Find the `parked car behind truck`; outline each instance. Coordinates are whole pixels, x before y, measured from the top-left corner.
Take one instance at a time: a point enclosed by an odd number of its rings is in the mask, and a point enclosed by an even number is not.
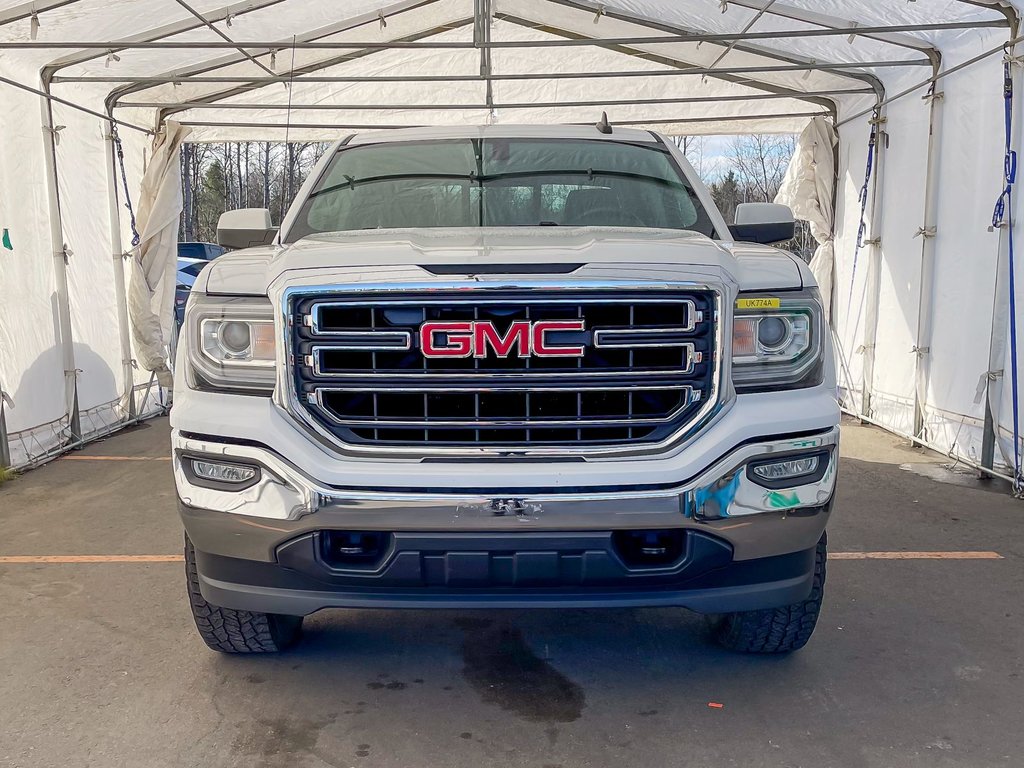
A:
[[[186,540],[187,588],[199,632],[210,647],[227,652],[279,651],[296,641],[304,616],[324,608],[683,607],[714,615],[716,640],[735,651],[782,653],[803,647],[815,627],[825,582],[826,528],[835,489],[839,416],[830,341],[814,279],[800,259],[765,244],[792,237],[792,216],[783,206],[742,205],[732,231],[680,151],[656,133],[601,127],[511,127],[416,129],[349,136],[328,153],[302,189],[276,235],[265,211],[226,213],[219,226],[224,244],[274,243],[228,254],[200,273],[190,297],[178,357],[172,425],[173,466]]]

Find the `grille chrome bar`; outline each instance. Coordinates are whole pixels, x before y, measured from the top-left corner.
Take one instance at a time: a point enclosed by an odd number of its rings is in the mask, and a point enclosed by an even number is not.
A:
[[[678,339],[678,336],[692,333],[694,329],[676,328],[666,328],[662,329],[598,329],[593,332],[595,348],[626,349],[679,347],[687,348],[691,357],[695,351],[694,344],[689,341]]]
[[[529,378],[554,379],[597,379],[617,377],[639,378],[687,376],[693,372],[695,365],[702,363],[704,359],[703,353],[694,351],[692,344],[667,344],[658,346],[688,348],[686,368],[675,368],[617,371],[590,370],[583,368],[559,371],[547,371],[526,366],[520,371],[493,370],[476,367],[464,370],[452,370],[447,373],[426,373],[419,369],[394,369],[383,372],[362,371],[350,373],[325,370],[322,361],[321,351],[370,351],[370,348],[363,347],[344,350],[334,346],[316,346],[304,360],[306,366],[312,368],[314,375],[321,378],[340,379],[373,379],[390,381],[399,378],[403,380],[444,382],[459,378],[475,378],[501,380],[513,380]]]
[[[451,306],[453,302],[451,298],[435,298],[428,295],[420,298],[380,298],[369,300],[354,299],[345,301],[317,300],[313,303],[312,311],[304,316],[304,324],[315,330],[323,325],[319,317],[320,310],[327,308],[350,307],[411,306],[417,307],[430,306]],[[693,300],[675,298],[670,296],[656,297],[612,295],[604,296],[587,303],[616,304],[678,304],[694,306]],[[520,303],[517,299],[508,297],[474,296],[470,298],[463,298],[454,303],[480,306],[496,305],[503,306]],[[547,295],[540,293],[532,298],[534,304],[562,304],[577,305],[581,300],[574,298],[566,298],[557,294]]]
[[[406,331],[338,331],[330,334],[334,337],[329,345],[322,345],[314,347],[312,351],[314,357],[319,350],[325,349],[337,351],[405,351],[412,348],[412,337],[410,332]],[[307,361],[307,365],[314,366],[313,362]]]
[[[680,412],[700,399],[700,391],[685,387],[680,389],[682,401],[676,410],[664,416],[645,418],[610,418],[599,416],[583,416],[572,419],[533,417],[484,418],[478,417],[463,419],[426,417],[418,419],[395,419],[374,417],[341,417],[323,402],[323,393],[333,391],[349,392],[358,390],[319,390],[310,396],[310,400],[336,423],[348,426],[432,428],[529,428],[597,426],[647,426],[664,424],[673,420]]]
[[[381,418],[375,415],[367,417],[340,417],[324,401],[323,394],[336,393],[377,393],[377,388],[320,388],[308,395],[308,401],[321,410],[336,423],[349,426],[434,428],[449,427],[473,428],[477,427],[500,428],[528,428],[597,426],[647,426],[664,424],[673,420],[680,412],[701,399],[701,391],[688,386],[678,387],[667,386],[649,387],[618,386],[598,389],[594,391],[667,391],[678,392],[681,396],[681,402],[675,410],[665,416],[645,418],[611,418],[600,416],[581,416],[571,419],[535,417],[482,418],[478,415],[467,419],[425,417],[420,419],[397,419]],[[567,393],[575,390],[553,387],[530,387],[513,390],[527,394],[543,392]],[[414,394],[420,393],[429,394],[434,390],[418,388],[389,388],[388,392]],[[461,392],[480,392],[480,389],[454,388],[442,390],[442,393]]]
[[[529,392],[543,392],[574,393],[579,390],[598,392],[661,391],[690,391],[694,397],[694,402],[700,399],[702,391],[689,386],[672,383],[666,384],[633,384],[606,386],[598,384],[591,387],[580,387],[575,385],[557,386],[547,386],[521,385],[505,387],[498,389],[488,385],[473,387],[416,387],[402,386],[388,387],[385,391],[378,387],[319,387],[308,394],[307,401],[313,404],[316,392],[358,392],[373,393],[377,392],[394,393],[446,393]]]

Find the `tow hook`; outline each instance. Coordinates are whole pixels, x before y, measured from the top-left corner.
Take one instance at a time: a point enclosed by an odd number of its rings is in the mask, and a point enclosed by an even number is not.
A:
[[[489,506],[494,516],[504,516],[510,514],[521,515],[526,512],[526,507],[523,499],[513,498],[505,498],[503,499],[491,499]]]

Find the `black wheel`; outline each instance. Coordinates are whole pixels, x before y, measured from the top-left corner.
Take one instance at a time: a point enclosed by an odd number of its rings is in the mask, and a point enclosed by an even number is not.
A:
[[[193,545],[186,535],[185,540],[185,568],[189,600],[196,626],[202,638],[210,648],[225,653],[271,653],[284,650],[295,643],[300,636],[303,617],[235,610],[212,605],[203,598],[200,589]]]
[[[820,610],[826,574],[827,546],[826,537],[823,533],[816,549],[813,587],[807,599],[801,602],[778,608],[725,614],[717,619],[713,626],[714,636],[719,645],[730,650],[745,653],[788,653],[802,648],[809,640],[814,630]]]

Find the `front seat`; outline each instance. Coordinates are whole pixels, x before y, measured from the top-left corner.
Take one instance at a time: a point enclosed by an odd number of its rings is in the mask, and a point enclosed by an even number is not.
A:
[[[568,226],[636,226],[636,216],[623,212],[621,202],[615,190],[607,188],[585,188],[573,190],[567,195],[561,224]]]

